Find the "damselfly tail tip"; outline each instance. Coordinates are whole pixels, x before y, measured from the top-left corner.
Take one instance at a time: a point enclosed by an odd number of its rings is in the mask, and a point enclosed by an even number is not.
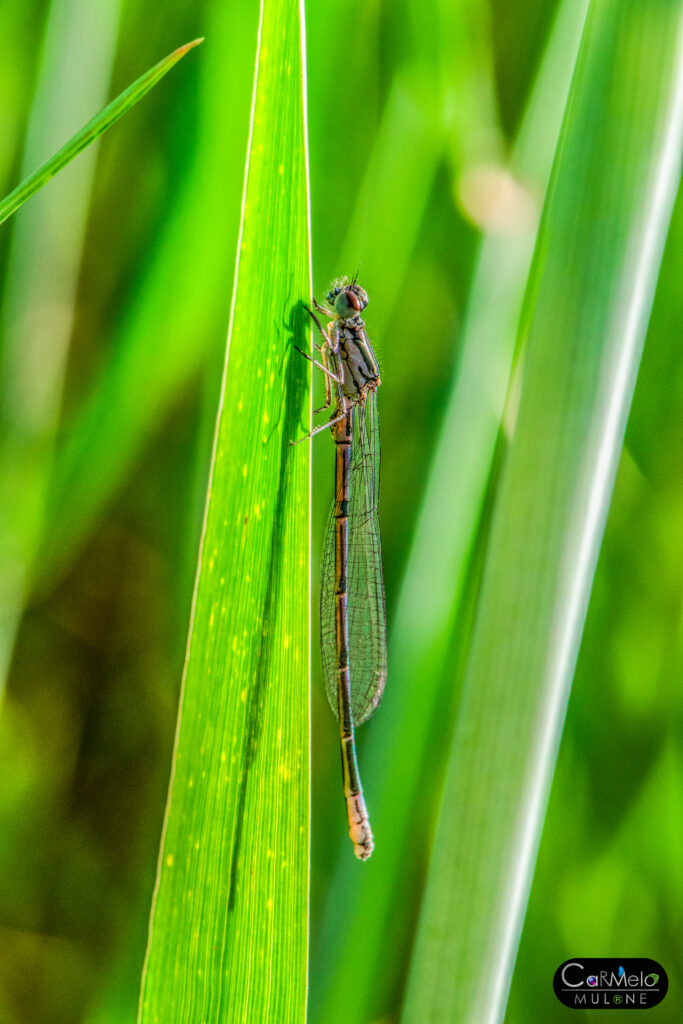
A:
[[[359,860],[364,861],[368,860],[372,854],[374,849],[374,843],[372,837],[370,837],[361,843],[354,843],[354,851],[355,855]]]
[[[369,822],[368,814],[362,792],[347,796],[347,806],[349,825],[349,835],[354,845],[354,852],[357,858],[364,861],[370,857],[374,849],[374,841]]]

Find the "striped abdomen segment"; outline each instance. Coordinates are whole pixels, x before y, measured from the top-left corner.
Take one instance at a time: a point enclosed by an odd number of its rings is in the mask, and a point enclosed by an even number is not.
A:
[[[349,834],[354,844],[354,852],[359,859],[367,859],[373,851],[373,841],[356,758],[349,658],[348,585],[347,575],[349,536],[349,479],[353,433],[353,413],[349,412],[346,417],[332,428],[336,444],[336,479],[334,513],[335,547],[334,594],[335,606],[335,636],[338,715],[340,731],[342,773],[349,825]]]

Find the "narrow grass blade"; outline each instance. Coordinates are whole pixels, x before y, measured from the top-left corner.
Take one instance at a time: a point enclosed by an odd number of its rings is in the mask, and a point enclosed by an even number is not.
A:
[[[200,61],[197,139],[191,168],[177,200],[171,204],[133,288],[119,313],[96,380],[73,413],[56,452],[48,499],[51,529],[42,539],[40,584],[50,583],[65,571],[98,522],[106,506],[138,460],[173,403],[206,360],[221,365],[225,311],[228,307],[226,284],[234,275],[234,238],[239,226],[243,168],[241,163],[248,136],[250,95],[253,66],[252,41],[258,25],[258,8],[245,14],[244,4],[229,5],[213,0],[206,12],[206,32],[211,41]],[[164,359],[159,359],[159,341],[163,337]]]
[[[204,40],[197,39],[177,49],[143,75],[90,121],[63,146],[56,154],[44,163],[0,202],[0,224],[12,215],[19,207],[89,145],[109,128],[130,109],[191,49]]]
[[[299,1021],[305,1018],[308,926],[309,784],[309,556],[310,444],[290,445],[306,431],[308,366],[293,347],[309,344],[303,304],[311,294],[305,118],[305,75],[302,11],[290,0],[266,0],[262,5],[238,262],[229,333],[229,345],[197,577],[171,783],[140,1004],[140,1022],[232,1021]]]
[[[477,619],[402,1019],[407,1024],[417,1021],[498,1021],[502,1019],[587,602],[673,200],[678,185],[683,124],[683,11],[678,0],[645,5],[635,0],[601,0],[590,8],[523,312],[524,361],[518,410],[512,398],[508,415],[517,420],[497,492]]]

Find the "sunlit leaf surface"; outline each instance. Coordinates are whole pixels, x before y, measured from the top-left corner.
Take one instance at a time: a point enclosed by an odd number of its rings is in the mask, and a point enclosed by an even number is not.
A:
[[[308,366],[292,345],[307,346],[302,302],[310,295],[306,150],[300,13],[297,4],[278,0],[263,3],[238,264],[226,363],[188,647],[173,770],[141,1001],[140,1021],[301,1021],[305,1012],[308,931],[309,777],[308,713],[309,641],[308,549],[309,444],[290,445],[306,431]]]

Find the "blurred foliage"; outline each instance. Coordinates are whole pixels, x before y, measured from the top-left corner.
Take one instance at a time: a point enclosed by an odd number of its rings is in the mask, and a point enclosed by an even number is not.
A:
[[[250,104],[258,8],[245,0],[156,5],[122,3],[111,72],[110,97],[183,40],[206,36],[206,42],[101,141],[77,255],[77,285],[69,307],[33,311],[40,322],[73,320],[58,409],[53,409],[54,453],[45,461],[45,526],[16,636],[0,721],[0,1024],[105,1024],[134,1019],[167,785],[192,586],[230,305]],[[371,300],[366,316],[383,370],[379,400],[383,440],[381,513],[389,621],[391,625],[450,391],[458,381],[483,232],[504,252],[533,230],[544,186],[515,164],[515,146],[552,31],[557,4],[530,0],[512,7],[498,0],[371,3],[325,0],[306,11],[314,287],[319,296],[332,276],[359,268]],[[682,771],[680,754],[683,491],[681,306],[683,204],[674,214],[591,602],[507,1013],[509,1023],[561,1020],[550,986],[555,967],[570,955],[628,954],[657,957],[669,971],[673,991],[652,1017],[679,1019],[671,997],[680,988]],[[339,784],[336,728],[325,699],[314,644],[312,730],[311,1021],[349,1020],[344,997],[355,976],[335,975],[334,911],[355,899],[365,865],[350,863]],[[0,151],[0,193],[6,195],[21,177],[47,25],[76,0],[1,1],[0,22],[11,41],[0,71],[3,123]],[[424,880],[426,848],[373,928],[376,992],[350,1024],[397,1017]],[[438,703],[419,760],[428,840],[440,791],[439,766],[472,617],[484,531],[475,541],[458,621],[444,624]],[[314,563],[330,496],[332,465],[329,438],[314,439]],[[22,210],[0,229],[0,287],[7,296],[11,244],[25,214]],[[382,715],[394,716],[390,677],[384,708],[358,735],[361,764],[372,757]],[[5,316],[0,343],[3,375],[20,325]],[[539,116],[526,143],[532,153],[548,146],[548,123]],[[384,807],[388,833],[403,796],[398,762],[396,792]],[[365,780],[370,812],[380,784],[381,764]],[[5,405],[21,407],[32,395],[8,394],[5,374],[0,389]],[[399,857],[378,835],[376,857]],[[411,681],[416,691],[431,685],[426,668]],[[42,245],[39,224],[28,247]]]

